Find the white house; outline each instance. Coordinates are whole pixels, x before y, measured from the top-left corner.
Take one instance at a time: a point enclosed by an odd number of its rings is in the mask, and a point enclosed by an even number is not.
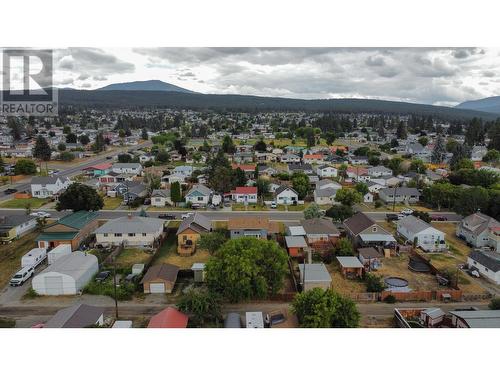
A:
[[[331,204],[335,204],[335,198],[337,191],[343,187],[336,182],[328,179],[322,179],[316,184],[316,188],[314,192],[314,199],[315,203],[320,205]]]
[[[112,167],[112,171],[116,173],[123,174],[132,174],[137,175],[141,174],[142,170],[142,167],[140,163],[115,163]]]
[[[40,295],[75,295],[81,291],[98,271],[98,260],[96,256],[79,251],[76,251],[63,256],[57,260],[33,278],[32,285],[33,289]]]
[[[171,191],[168,189],[156,189],[152,191],[151,196],[151,206],[158,207],[164,207],[167,205],[173,206],[173,203],[171,199]]]
[[[435,252],[444,250],[446,248],[445,237],[445,233],[438,230],[422,220],[412,215],[409,215],[397,221],[397,233],[410,242],[420,247],[425,251]]]
[[[318,169],[315,170],[319,177],[324,178],[337,177],[338,173],[338,169],[331,166],[325,166],[327,165],[316,168]]]
[[[392,170],[384,166],[375,166],[370,168],[369,168],[367,172],[369,176],[373,178],[380,177],[388,176],[392,176],[393,174]]]
[[[152,247],[157,239],[162,235],[164,227],[165,221],[157,218],[136,216],[129,215],[115,219],[110,220],[100,227],[94,232],[96,236],[96,243],[102,245],[121,245],[122,243],[127,247]]]
[[[480,274],[487,278],[497,285],[500,285],[500,253],[492,251],[473,250],[468,257],[467,262],[469,268],[476,268]]]
[[[59,194],[67,188],[71,183],[68,177],[62,178],[57,176],[49,177],[33,177],[31,183],[31,195],[36,198],[47,198],[55,196]]]
[[[366,193],[363,197],[363,202],[366,203],[373,203],[374,197],[372,193],[370,192]]]
[[[298,202],[298,194],[293,188],[282,185],[275,191],[275,199],[278,205],[279,204],[293,204],[293,202]]]
[[[489,216],[479,212],[476,212],[466,217],[457,225],[456,232],[457,237],[464,239],[468,243],[477,248],[484,247],[490,247],[500,252],[500,223],[495,219]]]
[[[419,201],[420,193],[417,188],[400,187],[396,188],[384,188],[379,191],[379,198],[385,203],[394,203],[392,202],[407,204],[414,204]]]
[[[300,163],[301,161],[301,160],[300,156],[293,154],[284,154],[280,156],[280,161],[284,163]]]
[[[192,174],[194,170],[194,167],[192,166],[186,165],[182,165],[174,168],[172,174],[184,175],[186,177],[190,177]]]
[[[231,191],[230,193],[233,200],[239,203],[257,203],[257,198],[258,194],[257,187],[254,187],[247,186],[243,187],[236,187],[235,190]]]
[[[192,187],[187,193],[185,197],[185,202],[197,205],[205,206],[210,203],[210,199],[214,192],[209,188],[201,184],[197,184]]]

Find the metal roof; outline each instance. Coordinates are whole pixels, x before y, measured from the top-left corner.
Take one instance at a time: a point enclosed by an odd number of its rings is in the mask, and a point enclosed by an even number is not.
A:
[[[62,218],[57,221],[57,224],[61,224],[73,228],[78,229],[78,230],[83,228],[89,223],[95,220],[98,216],[98,212],[84,211],[77,211]]]
[[[71,253],[63,256],[58,259],[44,270],[40,272],[38,276],[40,276],[46,273],[53,272],[61,273],[70,276],[76,280],[87,273],[89,269],[93,268],[95,266],[97,269],[98,261],[96,256],[91,254],[87,254],[83,252],[79,251],[75,251]]]
[[[357,257],[351,256],[339,256],[335,258],[339,261],[339,262],[342,267],[347,268],[363,268],[362,264]]]
[[[331,276],[326,267],[323,263],[315,263],[311,264],[305,264],[305,282],[331,282],[332,280]],[[304,279],[303,271],[304,273],[304,264],[299,264],[300,280]]]
[[[364,242],[383,242],[381,241],[390,242],[396,242],[396,241],[393,235],[387,234],[368,233],[366,234],[361,234],[360,237]]]
[[[285,239],[286,245],[288,248],[293,247],[299,247],[303,248],[307,247],[307,244],[303,236],[286,236]]]
[[[466,311],[450,311],[450,314],[454,315],[464,320],[470,328],[500,328],[500,310],[470,310]]]

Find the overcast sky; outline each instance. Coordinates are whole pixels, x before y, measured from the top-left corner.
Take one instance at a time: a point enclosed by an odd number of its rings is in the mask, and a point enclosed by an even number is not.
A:
[[[366,48],[132,48],[69,48],[55,50],[55,84],[60,87],[92,89],[113,83],[140,80],[157,79],[202,93],[233,94],[244,94],[298,98],[373,98],[443,105],[454,105],[463,101],[491,96],[500,95],[500,49],[482,48]]]

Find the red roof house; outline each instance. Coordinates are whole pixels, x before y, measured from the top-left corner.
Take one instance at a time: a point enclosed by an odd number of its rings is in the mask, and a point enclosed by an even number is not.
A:
[[[174,308],[168,307],[152,317],[149,323],[147,328],[186,328],[188,321],[188,316]]]
[[[241,187],[236,187],[234,191],[233,189],[230,193],[231,196],[234,201],[241,203],[257,203],[257,199],[258,193],[257,187],[251,187],[243,186]]]

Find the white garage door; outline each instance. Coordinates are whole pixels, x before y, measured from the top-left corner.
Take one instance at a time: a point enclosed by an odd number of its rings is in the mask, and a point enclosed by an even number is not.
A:
[[[162,283],[150,283],[150,293],[165,293],[165,285]]]
[[[45,282],[46,292],[49,295],[59,295],[63,294],[63,283],[62,276],[49,276],[45,278]]]

